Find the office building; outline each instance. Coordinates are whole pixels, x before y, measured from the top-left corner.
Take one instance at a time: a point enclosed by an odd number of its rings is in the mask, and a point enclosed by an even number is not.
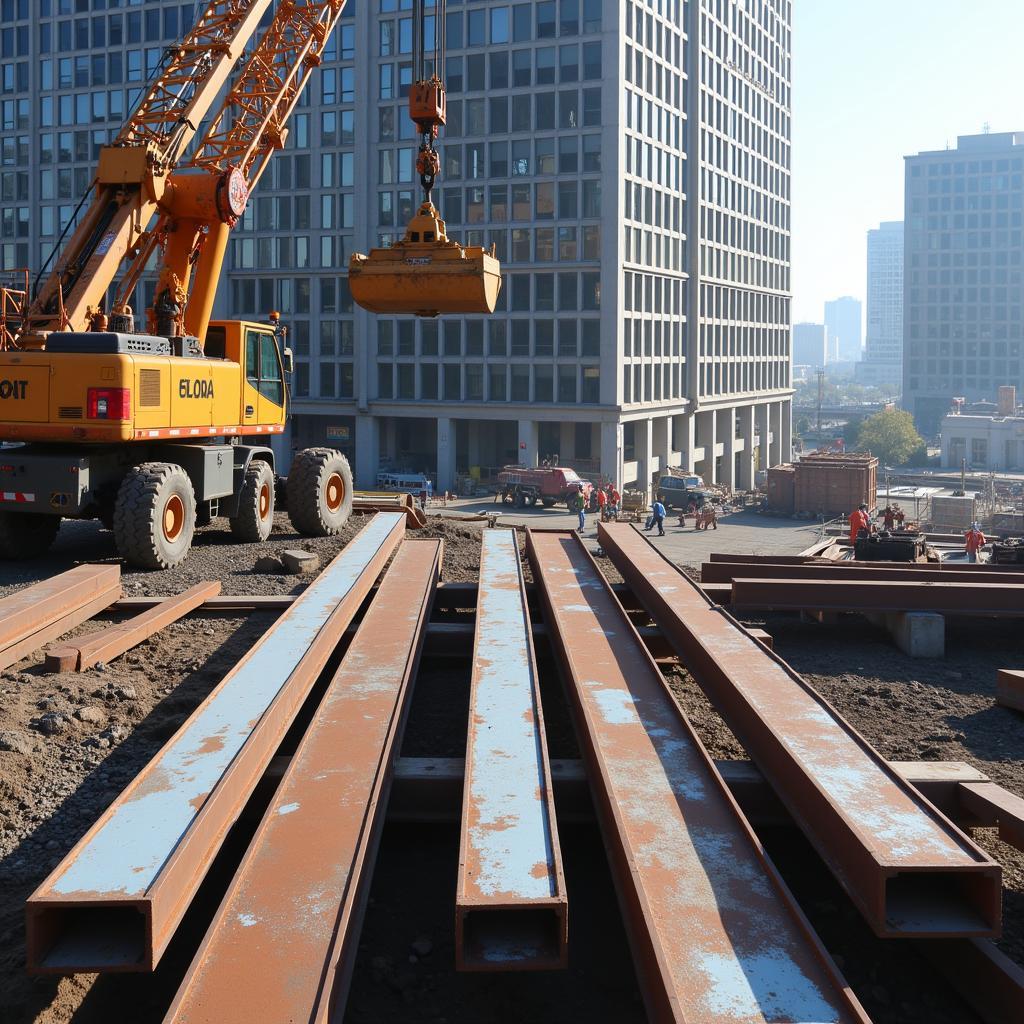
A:
[[[828,338],[826,325],[819,323],[804,322],[795,324],[793,328],[793,361],[794,365],[816,368],[824,367],[828,361]]]
[[[782,462],[790,449],[790,0],[737,4],[714,0],[542,0],[525,4],[447,0],[448,125],[438,142],[443,164],[434,196],[454,239],[496,247],[506,277],[493,317],[380,318],[353,307],[345,273],[350,254],[397,238],[422,197],[414,166],[418,141],[406,111],[413,37],[409,0],[352,1],[291,121],[286,148],[275,156],[232,237],[216,316],[262,317],[276,307],[288,324],[295,361],[292,426],[282,445],[334,444],[350,455],[360,486],[372,486],[379,467],[428,471],[443,490],[461,473],[554,455],[592,475],[643,485],[668,466],[697,469],[709,479],[749,487],[755,465]],[[5,265],[40,266],[91,180],[97,147],[112,137],[167,46],[185,31],[200,4],[150,0],[83,12],[84,0],[17,0],[3,5],[3,132],[2,218]],[[152,284],[142,286],[136,306],[146,305]]]
[[[903,222],[882,222],[879,227],[867,231],[867,266],[866,339],[864,359],[855,367],[858,381],[867,384],[899,387],[902,378],[903,308]]]
[[[862,306],[860,300],[850,296],[845,296],[825,302],[825,323],[829,338],[829,362],[857,363],[861,358],[862,334]]]
[[[933,437],[955,398],[991,399],[1001,384],[1024,388],[1022,285],[1024,190],[1024,132],[958,136],[956,148],[926,152],[905,157],[904,347],[903,402],[923,434]]]

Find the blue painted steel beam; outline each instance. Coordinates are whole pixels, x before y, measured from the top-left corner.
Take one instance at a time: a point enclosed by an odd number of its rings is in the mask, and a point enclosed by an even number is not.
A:
[[[567,958],[567,907],[528,608],[516,530],[496,530],[483,533],[470,700],[456,912],[456,964],[459,969],[488,971],[563,968]]]
[[[392,768],[400,744],[411,691],[442,560],[442,542],[416,539],[402,544],[389,568],[284,775],[166,1017],[165,1024],[251,1024],[288,1021],[321,1022],[340,1019],[358,947],[358,937],[389,793]]]
[[[371,520],[215,688],[185,724],[107,810],[27,901],[29,969],[52,973],[153,970],[226,835],[345,630],[405,533],[403,513],[380,513]]]

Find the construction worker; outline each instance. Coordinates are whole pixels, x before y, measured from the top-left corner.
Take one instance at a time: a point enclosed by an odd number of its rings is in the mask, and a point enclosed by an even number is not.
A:
[[[974,563],[978,562],[978,554],[981,549],[987,542],[985,536],[981,530],[978,522],[972,522],[970,529],[966,531],[965,540],[965,550],[967,554],[968,561]]]
[[[621,496],[614,484],[609,484],[609,514],[610,518],[617,518],[621,504]]]
[[[666,510],[662,500],[662,496],[658,495],[652,506],[652,514],[651,525],[657,526],[659,536],[665,536],[664,525]]]
[[[887,505],[883,513],[883,525],[885,530],[892,531],[895,524],[895,511],[891,505]]]
[[[584,534],[586,522],[586,501],[582,484],[579,484],[575,500],[575,508],[578,514],[578,531],[580,535]]]
[[[869,524],[868,507],[866,503],[861,503],[857,510],[853,511],[850,515],[849,519],[850,527],[849,538],[851,545],[855,543],[861,530],[868,530]]]
[[[607,521],[606,509],[608,500],[608,498],[603,488],[598,487],[596,490],[598,511],[602,521]]]

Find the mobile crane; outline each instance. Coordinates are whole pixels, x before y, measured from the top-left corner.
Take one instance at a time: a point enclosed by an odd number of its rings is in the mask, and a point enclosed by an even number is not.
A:
[[[5,291],[0,306],[0,440],[18,443],[0,450],[0,558],[24,558],[41,554],[55,540],[62,518],[98,518],[113,531],[119,553],[143,568],[170,568],[187,556],[196,527],[224,515],[238,540],[264,541],[272,530],[275,501],[275,456],[266,439],[285,430],[291,357],[276,312],[267,323],[210,320],[229,235],[273,154],[286,143],[288,119],[322,54],[347,0],[278,0],[272,19],[233,82],[228,82],[273,0],[209,0],[188,35],[165,55],[164,63],[114,141],[101,149],[90,203],[52,269],[33,295]],[[429,198],[401,242],[417,251],[396,261],[386,249],[359,258],[375,312],[492,312],[500,278],[496,259],[448,240]],[[351,512],[353,484],[347,459],[331,447],[297,451],[287,476],[287,513],[302,534],[323,536],[339,532]],[[155,298],[140,332],[129,301],[145,270],[156,264]],[[378,262],[397,289],[391,301],[373,281]],[[435,219],[430,239],[417,225],[428,205]],[[197,128],[221,98],[202,138]],[[435,68],[433,87],[443,107],[443,90]]]

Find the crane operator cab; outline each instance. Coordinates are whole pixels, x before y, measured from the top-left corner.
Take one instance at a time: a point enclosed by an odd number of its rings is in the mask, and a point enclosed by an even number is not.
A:
[[[424,0],[414,0],[413,21],[415,34],[413,80],[409,94],[409,115],[422,137],[416,164],[425,199],[409,223],[403,238],[389,247],[373,248],[368,255],[353,253],[349,262],[349,282],[354,301],[369,312],[435,317],[441,314],[493,314],[501,287],[500,265],[493,245],[488,253],[480,246],[465,246],[447,237],[444,220],[431,201],[431,192],[440,169],[440,158],[434,144],[439,128],[446,123],[446,95],[438,73],[445,65],[445,0],[434,0],[433,15],[428,19]],[[433,51],[428,59],[425,37],[433,31]]]

